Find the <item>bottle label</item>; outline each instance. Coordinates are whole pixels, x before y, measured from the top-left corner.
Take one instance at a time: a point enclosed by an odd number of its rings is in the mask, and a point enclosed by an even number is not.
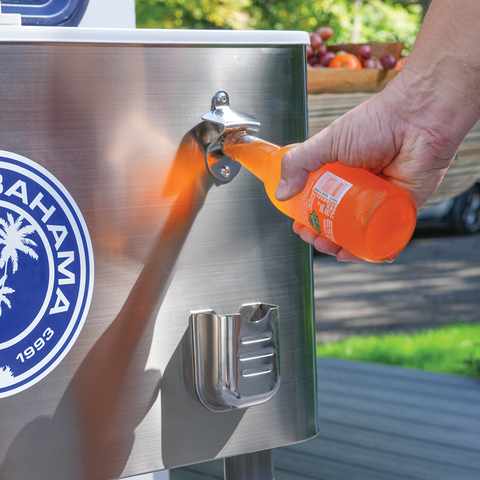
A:
[[[308,223],[314,230],[336,243],[334,235],[334,219],[336,210],[345,194],[352,188],[352,184],[332,173],[324,170],[321,170],[310,176],[306,186],[303,191],[299,196],[299,202],[296,202],[295,209],[296,218],[306,224]]]
[[[334,174],[330,172],[325,172],[315,184],[313,188],[314,191],[322,196],[338,205],[343,197],[347,192],[353,185]]]

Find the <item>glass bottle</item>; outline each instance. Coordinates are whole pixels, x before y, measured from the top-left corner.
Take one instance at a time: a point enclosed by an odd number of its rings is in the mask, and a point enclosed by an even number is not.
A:
[[[293,198],[285,202],[278,201],[275,197],[275,192],[281,177],[281,161],[284,154],[295,145],[281,147],[253,136],[249,133],[236,131],[227,135],[222,146],[224,154],[240,163],[256,176],[263,181],[269,198],[279,210],[361,258],[371,262],[391,261],[406,245],[412,236],[416,222],[416,206],[411,196],[399,187],[363,169],[344,166],[337,163],[326,165],[309,175],[307,183],[303,191]]]

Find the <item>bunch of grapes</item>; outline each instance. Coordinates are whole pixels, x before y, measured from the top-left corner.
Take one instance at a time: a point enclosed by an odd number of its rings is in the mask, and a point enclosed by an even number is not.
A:
[[[372,47],[369,45],[361,45],[359,52],[359,58],[362,63],[363,68],[374,68],[382,70],[385,69],[385,70],[392,69],[396,66],[397,62],[395,57],[391,54],[386,54],[381,57],[380,60],[375,60],[372,56]]]
[[[307,46],[307,60],[309,65],[318,68],[328,67],[331,60],[335,57],[335,53],[328,51],[325,43],[324,42],[332,37],[334,33],[330,27],[320,27],[316,32],[310,34],[310,45]]]
[[[324,42],[332,37],[334,33],[332,29],[328,27],[321,27],[315,32],[310,34],[310,45],[307,46],[307,61],[310,66],[316,68],[323,68],[328,67],[336,55],[345,55],[344,50],[336,53],[327,50],[327,46]],[[372,68],[384,70],[392,69],[396,66],[397,62],[394,56],[390,54],[383,55],[379,60],[372,57],[372,47],[369,45],[363,45],[359,51],[358,58],[363,68]]]

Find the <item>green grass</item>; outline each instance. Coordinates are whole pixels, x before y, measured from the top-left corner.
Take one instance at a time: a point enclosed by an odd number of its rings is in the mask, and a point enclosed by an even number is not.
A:
[[[354,336],[342,341],[317,345],[317,355],[388,364],[430,371],[462,375],[479,375],[477,367],[480,362],[480,323],[478,324],[458,324],[437,329],[428,330],[412,334],[393,334],[382,336]]]

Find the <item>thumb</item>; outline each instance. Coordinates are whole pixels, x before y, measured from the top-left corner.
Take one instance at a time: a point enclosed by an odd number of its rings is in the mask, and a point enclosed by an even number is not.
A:
[[[326,164],[333,161],[321,152],[331,152],[331,141],[329,142],[329,136],[325,135],[325,130],[285,153],[282,160],[281,178],[275,194],[276,199],[280,201],[285,201],[290,199],[301,192],[305,186],[309,173],[316,171]]]

